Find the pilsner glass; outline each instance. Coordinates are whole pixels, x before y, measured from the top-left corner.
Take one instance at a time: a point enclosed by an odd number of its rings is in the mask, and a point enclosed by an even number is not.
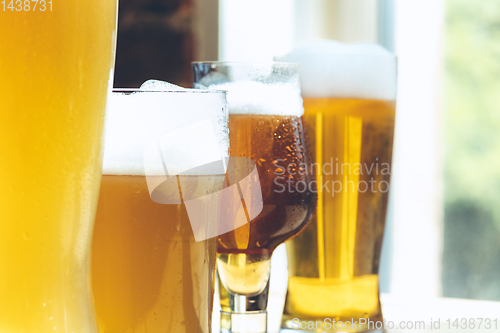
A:
[[[396,81],[396,60],[393,54],[374,44],[359,44],[345,45],[331,41],[323,41],[302,47],[279,59],[285,61],[295,61],[301,64],[301,80],[307,126],[310,135],[311,149],[317,168],[318,190],[318,208],[313,221],[302,234],[287,242],[289,281],[282,325],[283,329],[300,329],[308,331],[330,331],[353,332],[380,329],[383,319],[379,300],[378,277],[379,261],[386,215],[390,177],[395,117]]]
[[[215,272],[216,241],[215,234],[219,202],[206,194],[217,192],[223,186],[224,172],[222,157],[228,155],[226,92],[192,90],[170,91],[114,90],[107,116],[103,170],[93,243],[92,278],[99,331],[104,332],[158,333],[162,332],[197,333],[210,332]],[[206,162],[219,162],[219,170],[205,167]],[[188,206],[189,196],[197,199],[198,207]],[[195,223],[200,215],[203,221]]]
[[[111,86],[114,61],[117,7],[117,0],[89,0],[85,1],[5,1],[0,4],[0,170],[1,185],[0,196],[0,332],[96,332],[90,285],[90,245],[101,172],[101,152],[102,132],[107,96]]]
[[[267,323],[266,309],[269,284],[270,261],[273,250],[281,243],[297,234],[304,228],[313,212],[316,202],[314,176],[308,165],[310,161],[304,125],[302,100],[298,80],[298,64],[258,63],[209,63],[193,63],[195,88],[223,89],[228,91],[229,118],[230,156],[250,158],[256,163],[262,191],[263,208],[261,213],[247,224],[218,237],[217,252],[217,265],[220,284],[221,314],[221,330],[228,331],[265,332]]]

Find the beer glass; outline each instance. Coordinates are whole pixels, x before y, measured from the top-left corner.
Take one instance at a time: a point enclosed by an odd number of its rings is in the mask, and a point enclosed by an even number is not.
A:
[[[310,136],[311,150],[317,171],[318,189],[318,208],[313,220],[303,233],[287,243],[289,279],[286,301],[282,323],[282,329],[295,329],[351,332],[373,330],[381,327],[382,316],[379,299],[378,279],[379,261],[386,215],[390,177],[395,117],[396,81],[396,60],[393,54],[374,44],[358,44],[346,45],[330,41],[323,41],[299,48],[278,60],[299,62],[307,128]],[[308,327],[309,322],[321,323],[322,327]]]
[[[85,1],[5,1],[0,4],[0,134],[0,260],[0,332],[96,332],[90,285],[90,245],[101,172],[101,145],[105,108],[114,66],[117,6],[117,0],[89,0]]]
[[[309,166],[310,160],[303,116],[303,109],[298,78],[298,66],[294,64],[260,63],[233,63],[204,62],[193,64],[195,88],[221,89],[228,91],[230,156],[251,158],[256,164],[262,192],[263,210],[247,224],[219,236],[217,246],[217,263],[221,304],[221,330],[226,331],[265,332],[267,323],[266,309],[269,284],[270,261],[273,250],[281,243],[297,234],[304,228],[313,212],[316,202],[314,176]]]
[[[115,90],[112,96],[106,122],[104,161],[93,242],[92,279],[99,332],[128,332],[145,333],[176,332],[181,333],[210,332],[215,272],[216,241],[215,234],[219,201],[204,195],[220,191],[224,180],[223,156],[228,156],[227,111],[225,92],[193,90],[173,91]],[[188,207],[189,196],[197,199],[198,207]],[[211,168],[209,162],[219,162],[219,169]],[[213,217],[196,223],[200,217]]]

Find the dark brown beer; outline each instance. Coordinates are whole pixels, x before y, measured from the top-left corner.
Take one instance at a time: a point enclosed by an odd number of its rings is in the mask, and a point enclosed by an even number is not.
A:
[[[249,157],[256,163],[262,190],[263,210],[258,217],[247,224],[218,238],[219,273],[224,276],[226,287],[231,292],[245,295],[259,293],[267,282],[270,255],[279,244],[292,237],[305,227],[315,209],[316,199],[314,177],[311,171],[303,117],[293,116],[230,114],[229,118],[230,140],[230,157]]]

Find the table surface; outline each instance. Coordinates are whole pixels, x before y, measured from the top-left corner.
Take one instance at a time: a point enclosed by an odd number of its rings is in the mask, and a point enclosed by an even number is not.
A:
[[[425,328],[419,329],[406,330],[396,329],[387,329],[388,333],[397,332],[500,332],[500,302],[481,301],[445,298],[427,298],[415,299],[403,298],[392,295],[382,294],[381,296],[382,310],[386,321],[393,321],[396,328],[399,323],[411,321],[413,323],[420,321],[425,323]]]

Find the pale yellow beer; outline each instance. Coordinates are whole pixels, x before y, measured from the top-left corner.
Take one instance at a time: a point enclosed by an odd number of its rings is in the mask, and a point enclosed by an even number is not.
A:
[[[389,194],[395,117],[395,89],[396,77],[394,56],[377,46],[361,44],[350,46],[327,42],[320,42],[298,50],[286,57],[285,61],[298,61],[303,65],[302,82],[305,111],[304,115],[317,179],[318,207],[312,222],[301,234],[287,242],[289,281],[282,323],[282,328],[351,332],[372,330],[380,327],[383,318],[380,305],[378,270]],[[343,324],[348,322],[357,324],[346,328]],[[306,324],[310,321],[315,322],[313,329]]]
[[[382,320],[378,291],[378,267],[387,207],[395,116],[395,101],[347,99],[304,99],[305,117],[315,162],[322,166],[317,174],[318,181],[326,186],[318,189],[318,204],[317,213],[310,226],[301,234],[287,243],[289,262],[289,282],[284,319],[303,318],[336,318],[341,321],[350,321],[354,318],[368,318],[373,321]]]
[[[198,332],[209,332],[212,311],[216,237],[196,243],[185,206],[181,204],[160,204],[152,201],[149,195],[145,177],[129,175],[103,175],[96,219],[93,244],[93,285],[99,331],[112,333],[125,332],[177,332],[181,333]],[[209,176],[183,176],[187,182],[211,192],[213,184]]]
[[[117,0],[68,1],[38,1],[36,9],[34,1],[13,1],[13,11],[9,7],[10,1],[0,2],[0,161],[0,294],[0,332],[95,332],[96,328],[90,288],[90,243],[101,172],[101,148],[103,120],[114,60],[117,6]]]

